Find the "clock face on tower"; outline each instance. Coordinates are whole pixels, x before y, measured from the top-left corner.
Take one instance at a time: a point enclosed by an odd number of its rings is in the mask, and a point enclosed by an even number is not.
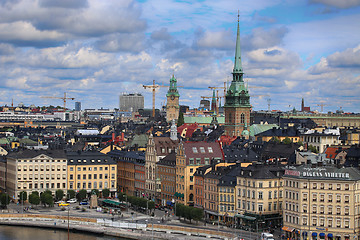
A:
[[[174,100],[175,98],[175,96],[173,95],[171,95],[171,100]]]

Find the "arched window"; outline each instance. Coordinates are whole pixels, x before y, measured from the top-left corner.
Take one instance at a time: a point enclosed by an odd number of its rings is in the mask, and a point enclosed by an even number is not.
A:
[[[241,123],[244,124],[245,122],[245,116],[243,112],[241,115]]]

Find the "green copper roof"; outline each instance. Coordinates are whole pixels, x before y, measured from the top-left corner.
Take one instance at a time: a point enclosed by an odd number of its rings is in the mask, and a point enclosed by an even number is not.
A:
[[[241,57],[240,37],[240,29],[239,24],[239,20],[238,18],[237,33],[236,46],[235,57],[235,61],[234,66],[233,73],[243,73]],[[242,81],[242,78],[241,79]]]
[[[235,58],[234,67],[232,75],[233,75],[233,79],[229,88],[226,94],[226,99],[224,107],[251,107],[250,102],[250,96],[248,92],[247,86],[245,86],[245,84],[243,80],[243,72],[241,60],[240,38],[240,34],[239,21],[238,19],[236,45]]]
[[[174,78],[174,74],[170,80],[170,84],[169,89],[166,96],[168,97],[169,96],[173,96],[171,95],[179,97],[180,96],[177,89],[177,81],[175,77]]]

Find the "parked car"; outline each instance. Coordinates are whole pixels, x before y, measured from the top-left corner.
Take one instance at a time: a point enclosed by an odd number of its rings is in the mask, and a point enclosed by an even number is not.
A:
[[[83,199],[79,204],[80,205],[88,205],[88,200],[87,199]]]
[[[76,203],[78,201],[74,198],[72,199],[67,200],[67,203]]]
[[[59,208],[61,206],[69,206],[71,204],[64,202],[62,202],[58,204]]]

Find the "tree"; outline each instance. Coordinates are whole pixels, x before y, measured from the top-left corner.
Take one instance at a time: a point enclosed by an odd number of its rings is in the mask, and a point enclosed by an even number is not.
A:
[[[46,205],[51,206],[53,206],[53,202],[54,203],[51,191],[47,190],[40,195],[40,200],[42,204],[46,207]]]
[[[0,200],[1,204],[5,209],[6,207],[10,202],[10,196],[8,194],[4,193],[3,192],[0,196]]]
[[[102,196],[105,198],[109,197],[110,193],[110,190],[106,188],[102,190]]]
[[[34,194],[36,194],[39,198],[40,196],[40,195],[38,191],[31,191],[33,192],[29,195]]]
[[[151,210],[155,208],[155,202],[153,201],[148,201],[148,209]]]
[[[69,196],[70,199],[75,198],[75,191],[73,190],[68,190],[68,192],[66,192],[70,195]]]
[[[27,199],[27,192],[23,191],[21,192],[20,192],[19,196],[19,200],[22,201],[26,201]]]
[[[79,202],[86,198],[87,194],[87,191],[85,189],[81,189],[76,196],[76,198],[77,198]]]
[[[58,201],[63,199],[64,195],[64,194],[63,190],[59,189],[57,191],[56,189],[55,195],[55,199]]]
[[[39,193],[34,193],[34,192],[30,194],[29,197],[29,202],[34,205],[39,205],[40,203],[40,198],[38,194]]]
[[[270,141],[278,143],[280,143],[280,139],[278,137],[274,136],[270,139]]]
[[[119,191],[118,196],[119,201],[125,201],[126,199],[126,194],[121,192],[120,193]]]
[[[192,208],[192,217],[195,221],[199,221],[203,219],[204,215],[204,213],[203,209],[197,208]]]
[[[308,146],[308,150],[309,150],[314,153],[319,153],[319,152],[315,146],[311,145]]]
[[[291,144],[292,142],[292,141],[289,137],[285,137],[287,138],[283,139],[282,143],[287,144]]]
[[[183,125],[184,123],[184,116],[182,112],[179,112],[179,115],[177,123],[177,127],[179,127]]]

